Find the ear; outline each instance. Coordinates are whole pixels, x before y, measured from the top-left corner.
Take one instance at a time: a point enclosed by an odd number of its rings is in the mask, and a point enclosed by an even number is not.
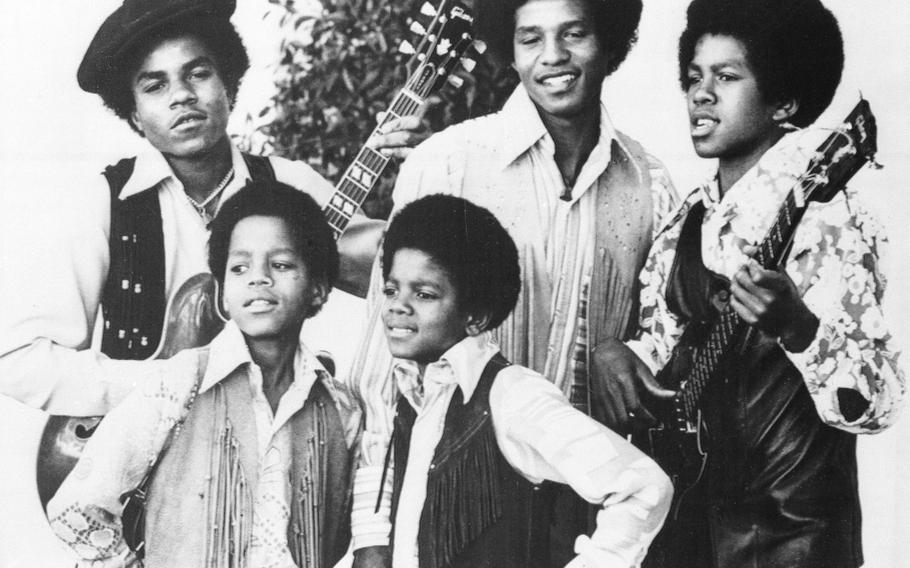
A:
[[[137,130],[140,135],[145,136],[144,131],[140,122],[138,113],[135,109],[130,115],[130,121],[133,127]]]
[[[482,333],[487,327],[491,318],[489,313],[485,313],[480,315],[476,315],[468,314],[465,325],[465,330],[468,336],[474,337]]]
[[[787,123],[799,110],[799,102],[795,99],[788,99],[780,102],[772,115],[772,119],[779,124]]]
[[[223,285],[219,285],[217,288],[217,295],[220,301],[221,309],[221,314],[227,319],[231,319],[231,316],[227,304],[225,296],[223,289]]]
[[[322,282],[317,282],[312,284],[312,294],[310,300],[310,312],[307,317],[313,317],[319,312],[327,300],[328,294],[330,289],[326,283]]]

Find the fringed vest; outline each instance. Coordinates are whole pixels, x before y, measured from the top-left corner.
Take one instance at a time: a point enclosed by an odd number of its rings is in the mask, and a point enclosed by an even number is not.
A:
[[[110,264],[102,298],[102,308],[104,320],[101,351],[113,359],[148,359],[153,355],[161,339],[167,302],[165,286],[165,253],[160,204],[157,191],[144,191],[121,201],[120,193],[132,175],[136,158],[128,158],[106,168],[103,173],[109,184],[111,215],[109,245]],[[276,179],[269,158],[244,154],[243,158],[253,181],[267,181]]]
[[[253,496],[257,486],[259,469],[256,430],[248,381],[242,372],[235,372],[230,377],[198,396],[181,430],[159,463],[150,487],[147,509],[145,566],[152,568],[194,567],[236,568],[249,566],[247,555],[251,540]],[[322,382],[316,380],[303,408],[291,418],[293,457],[290,478],[292,486],[287,542],[296,564],[303,568],[331,568],[345,554],[350,538],[350,496],[351,462],[344,435],[345,429],[333,400]]]
[[[722,568],[854,568],[862,564],[860,505],[858,498],[855,435],[825,425],[819,417],[801,375],[775,339],[755,330],[745,345],[736,346],[737,352],[727,360],[722,379],[711,384],[704,394],[701,405],[710,436],[707,466],[702,483],[687,496],[678,520],[669,519],[643,565],[649,568],[700,568],[707,565]],[[718,291],[727,288],[726,281],[704,267],[701,251],[701,233],[704,205],[700,202],[693,206],[684,222],[666,294],[668,307],[688,325],[676,349],[688,353],[702,345],[717,303]],[[673,374],[680,377],[687,367],[684,356]]]
[[[464,405],[461,389],[456,389],[446,415],[443,435],[436,449],[427,480],[427,496],[420,520],[418,538],[420,568],[525,568],[545,565],[541,559],[547,558],[547,536],[549,485],[536,487],[520,475],[507,463],[496,442],[489,404],[490,389],[498,372],[509,364],[501,354],[497,354],[485,368],[471,400]],[[399,400],[394,429],[395,478],[392,500],[392,518],[394,522],[407,465],[411,433],[417,414],[403,396]]]

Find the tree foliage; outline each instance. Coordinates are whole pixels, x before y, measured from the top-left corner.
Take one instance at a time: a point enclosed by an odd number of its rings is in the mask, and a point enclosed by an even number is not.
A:
[[[425,0],[322,0],[322,14],[315,16],[298,9],[294,0],[268,0],[283,11],[280,21],[282,31],[281,58],[275,77],[277,93],[261,114],[273,113],[274,120],[261,128],[276,153],[289,158],[304,160],[330,180],[337,181],[374,128],[377,113],[385,110],[408,78],[407,57],[397,51],[403,39],[415,44],[418,39],[409,28],[413,20],[423,23],[428,19],[418,13]],[[465,80],[459,90],[447,85],[433,101],[425,115],[433,130],[498,109],[516,83],[510,70],[499,68],[482,56],[473,54],[478,64],[470,75],[462,69],[457,74]],[[389,197],[397,165],[392,163],[364,207],[369,216],[386,218],[391,206]]]

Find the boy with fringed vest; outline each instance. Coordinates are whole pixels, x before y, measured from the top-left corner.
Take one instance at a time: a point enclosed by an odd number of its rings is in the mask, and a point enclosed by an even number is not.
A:
[[[542,565],[548,557],[548,480],[568,484],[587,501],[599,505],[595,534],[578,538],[572,566],[637,567],[667,513],[672,491],[669,481],[656,464],[619,436],[572,407],[560,390],[538,373],[505,360],[490,334],[514,308],[520,287],[518,258],[514,242],[492,213],[461,198],[431,194],[404,207],[393,219],[381,250],[385,303],[382,313],[383,325],[394,360],[393,375],[399,397],[386,469],[394,475],[391,510],[379,499],[392,524],[391,550],[372,550],[371,565],[423,568],[464,567],[524,567]]]
[[[318,205],[307,195],[279,182],[252,183],[226,202],[213,223],[209,249],[209,266],[223,286],[222,306],[231,319],[209,346],[177,354],[154,380],[145,381],[102,421],[77,465],[48,506],[48,515],[55,533],[90,566],[119,566],[139,564],[144,553],[147,567],[201,566],[212,567],[267,566],[332,567],[348,547],[350,451],[358,431],[359,413],[316,358],[298,339],[304,321],[320,311],[338,273],[338,254],[333,235]],[[122,500],[135,488],[148,489],[145,534],[133,534]]]

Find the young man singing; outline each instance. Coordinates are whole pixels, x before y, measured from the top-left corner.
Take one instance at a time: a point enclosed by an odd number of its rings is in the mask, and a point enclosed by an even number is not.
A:
[[[607,374],[617,417],[634,411],[633,424],[643,418],[635,392],[664,367],[678,381],[686,376],[677,354],[705,346],[704,338],[716,310],[728,301],[739,318],[753,328],[734,354],[720,364],[719,378],[706,386],[698,406],[710,437],[702,481],[688,491],[655,543],[645,565],[655,567],[856,568],[863,563],[855,449],[856,434],[878,432],[894,422],[906,385],[880,308],[886,282],[878,266],[884,237],[877,222],[862,206],[852,187],[825,203],[811,202],[795,233],[792,248],[781,271],[764,269],[752,256],[774,222],[787,194],[802,176],[819,143],[831,132],[806,130],[828,106],[842,77],[843,43],[835,17],[817,0],[694,0],[679,48],[680,79],[686,93],[694,148],[700,157],[717,159],[717,175],[692,193],[655,241],[642,274],[641,315],[637,339],[626,344],[611,341],[595,354],[595,362]]]

